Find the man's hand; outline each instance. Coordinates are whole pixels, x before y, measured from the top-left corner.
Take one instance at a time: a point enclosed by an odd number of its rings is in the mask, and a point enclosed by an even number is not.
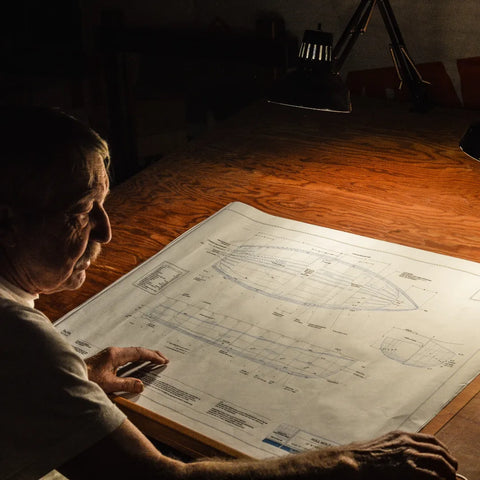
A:
[[[144,386],[140,379],[129,377],[125,378],[121,378],[116,375],[117,369],[129,362],[142,361],[148,361],[160,365],[167,364],[169,360],[163,355],[160,352],[140,347],[110,347],[105,349],[93,356],[86,359],[88,374],[89,379],[99,385],[106,393],[110,393],[118,391],[133,393],[142,393]]]
[[[360,444],[350,444],[345,447],[351,451],[360,471],[365,473],[365,477],[374,480],[402,480],[406,479],[415,480],[454,480],[456,476],[457,462],[449,452],[446,446],[433,436],[416,433],[392,432],[372,441]]]

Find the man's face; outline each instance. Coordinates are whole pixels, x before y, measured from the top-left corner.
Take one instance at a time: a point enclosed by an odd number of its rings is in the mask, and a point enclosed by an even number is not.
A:
[[[86,279],[86,270],[99,254],[101,245],[110,241],[111,233],[109,219],[103,205],[109,190],[108,176],[101,158],[93,154],[89,158],[94,174],[92,184],[89,172],[81,172],[73,179],[71,174],[60,174],[56,183],[59,187],[59,192],[56,196],[54,205],[43,215],[31,215],[19,223],[14,260],[14,280],[21,287],[31,293],[52,293],[57,291],[78,289]]]

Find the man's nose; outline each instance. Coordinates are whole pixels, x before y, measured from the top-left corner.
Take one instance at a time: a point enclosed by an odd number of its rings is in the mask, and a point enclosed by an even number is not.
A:
[[[109,218],[107,213],[103,206],[99,205],[95,208],[95,213],[92,217],[92,226],[90,234],[91,239],[100,243],[107,243],[111,241],[112,235],[111,227]]]

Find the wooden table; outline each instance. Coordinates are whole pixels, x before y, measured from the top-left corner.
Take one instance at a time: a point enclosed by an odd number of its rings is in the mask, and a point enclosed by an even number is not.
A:
[[[268,213],[435,252],[480,262],[480,164],[459,151],[458,141],[469,124],[480,116],[479,112],[436,108],[425,114],[411,113],[407,104],[389,103],[358,98],[354,100],[354,111],[351,115],[308,111],[263,103],[253,105],[199,139],[190,143],[187,148],[165,158],[113,189],[107,203],[114,234],[111,244],[105,248],[96,266],[91,268],[85,286],[77,292],[66,292],[42,298],[37,306],[55,320],[151,256],[183,232],[212,214],[228,203],[236,200],[247,203]],[[476,379],[424,429],[446,442],[459,461],[460,471],[472,480],[480,479],[480,378]],[[236,453],[199,437],[201,449],[191,442],[190,433],[125,401],[121,405],[146,432],[191,454]]]

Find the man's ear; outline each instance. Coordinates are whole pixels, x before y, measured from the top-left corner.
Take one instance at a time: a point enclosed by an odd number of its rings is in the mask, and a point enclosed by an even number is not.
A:
[[[15,246],[16,240],[16,230],[14,218],[15,217],[13,209],[9,205],[0,203],[0,246],[7,247],[11,247]]]

